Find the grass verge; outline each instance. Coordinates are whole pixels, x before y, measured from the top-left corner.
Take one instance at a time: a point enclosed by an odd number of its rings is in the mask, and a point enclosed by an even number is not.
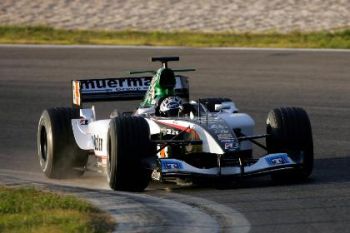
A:
[[[350,48],[350,29],[346,29],[333,32],[318,32],[306,33],[294,32],[286,34],[276,33],[251,34],[247,33],[203,33],[181,32],[165,32],[117,31],[79,30],[74,30],[56,29],[51,27],[41,26],[0,26],[0,43],[5,44],[62,44],[66,45],[79,44],[108,45],[143,45],[166,46],[210,47],[259,47],[282,48],[337,48],[346,49]]]
[[[114,224],[108,215],[93,207],[89,204],[72,196],[65,196],[53,193],[40,191],[33,188],[11,188],[0,186],[0,232],[13,232],[24,233],[31,232],[41,233],[52,232],[50,233],[83,232],[89,233],[96,232],[112,232]]]

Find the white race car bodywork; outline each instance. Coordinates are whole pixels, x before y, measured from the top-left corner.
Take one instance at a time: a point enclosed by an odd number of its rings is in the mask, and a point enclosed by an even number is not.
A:
[[[94,155],[101,157],[107,156],[107,136],[110,119],[102,120],[95,120],[95,112],[93,108],[91,109],[81,109],[80,112],[81,119],[72,119],[72,126],[73,132],[77,145],[84,150],[94,150]],[[165,118],[157,119],[153,117],[145,117],[149,125],[151,135],[158,134],[161,132],[161,127],[155,122],[172,125],[176,125],[184,128],[188,128],[197,132],[200,138],[203,142],[202,152],[220,154],[224,154],[225,152],[209,132],[200,125],[193,122],[182,118],[174,119],[167,119]],[[223,119],[231,129],[240,129],[246,135],[253,135],[255,123],[253,119],[248,115],[244,113],[237,113],[226,111],[222,111],[210,117],[213,117]],[[240,150],[252,150],[252,142],[246,141],[241,143],[240,144]],[[139,116],[144,116],[145,108]],[[233,102],[231,106],[234,106]]]
[[[239,113],[233,102],[222,104],[224,108],[216,113],[209,113],[205,116],[197,117],[192,115],[185,118],[172,118],[170,119],[157,117],[148,114],[155,110],[149,109],[139,109],[135,115],[144,117],[149,125],[151,137],[154,135],[164,134],[176,136],[180,132],[175,130],[194,132],[202,143],[200,147],[201,153],[204,153],[203,158],[205,160],[205,154],[215,154],[219,156],[224,155],[230,149],[237,151],[252,151],[252,143],[248,140],[239,142],[236,136],[232,133],[234,129],[239,129],[242,135],[253,135],[255,123],[253,119],[248,115],[244,113]],[[230,175],[233,176],[242,174],[242,168],[245,175],[255,174],[291,168],[297,164],[285,153],[271,154],[262,157],[253,164],[244,167],[234,166],[203,168],[196,167],[184,161],[172,158],[167,156],[167,146],[162,151],[158,151],[157,155],[160,165],[159,169],[161,170],[158,175],[151,175],[155,179],[161,179],[158,177],[169,177],[183,175],[220,176]],[[107,144],[110,119],[100,120],[96,120],[94,109],[81,109],[80,112],[81,119],[72,119],[72,128],[77,145],[82,149],[92,151],[95,156],[100,159],[100,165],[106,167],[106,160],[108,156]],[[224,127],[220,130],[227,131],[223,135],[230,134],[229,141],[226,140],[222,143],[216,128]],[[160,149],[160,145],[156,148]],[[229,145],[226,149],[226,144]]]

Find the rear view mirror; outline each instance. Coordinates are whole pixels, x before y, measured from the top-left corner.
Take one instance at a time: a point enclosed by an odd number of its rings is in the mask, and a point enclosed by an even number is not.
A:
[[[231,108],[231,104],[227,103],[223,103],[219,104],[215,104],[215,110],[216,112],[220,111],[224,109],[230,109]]]

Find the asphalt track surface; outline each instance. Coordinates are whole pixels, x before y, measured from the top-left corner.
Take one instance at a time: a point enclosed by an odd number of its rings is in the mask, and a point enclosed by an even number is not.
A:
[[[0,51],[0,182],[15,185],[16,183],[37,184],[56,190],[64,190],[69,186],[78,186],[82,188],[72,191],[88,198],[101,206],[104,200],[115,197],[124,198],[112,211],[119,221],[119,231],[124,232],[132,231],[147,232],[163,231],[176,232],[184,231],[206,232],[350,232],[350,56],[350,52],[340,51],[318,51],[219,49],[159,48],[109,48],[33,47],[1,46]],[[309,113],[313,129],[315,153],[315,168],[310,180],[303,184],[280,185],[271,183],[268,177],[242,181],[225,187],[213,184],[204,186],[177,186],[170,184],[151,184],[144,194],[131,194],[108,191],[104,177],[96,172],[89,172],[80,179],[64,181],[47,180],[40,172],[36,157],[36,129],[38,120],[43,109],[55,106],[69,106],[71,101],[70,80],[74,79],[123,76],[127,70],[157,68],[159,64],[150,64],[149,56],[179,55],[181,59],[180,63],[174,63],[172,67],[197,68],[196,72],[188,74],[191,78],[191,97],[195,99],[207,96],[223,96],[232,98],[242,112],[249,113],[257,121],[256,133],[264,133],[266,116],[270,109],[281,106],[301,106]],[[114,107],[122,111],[136,108],[138,102],[123,102],[119,103],[97,104],[98,118],[105,118]],[[135,213],[135,208],[143,209],[147,212]],[[130,206],[126,203],[133,203],[134,211]]]

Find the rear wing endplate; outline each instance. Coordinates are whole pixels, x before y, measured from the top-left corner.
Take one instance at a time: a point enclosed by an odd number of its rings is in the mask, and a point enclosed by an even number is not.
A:
[[[113,78],[97,79],[75,80],[72,81],[73,100],[73,107],[81,108],[82,104],[88,102],[109,101],[132,100],[142,100],[144,97],[150,85],[152,80],[152,76],[147,76],[143,77],[131,77]],[[188,100],[189,98],[189,89],[188,78],[184,76],[180,75],[176,75],[175,95]]]

